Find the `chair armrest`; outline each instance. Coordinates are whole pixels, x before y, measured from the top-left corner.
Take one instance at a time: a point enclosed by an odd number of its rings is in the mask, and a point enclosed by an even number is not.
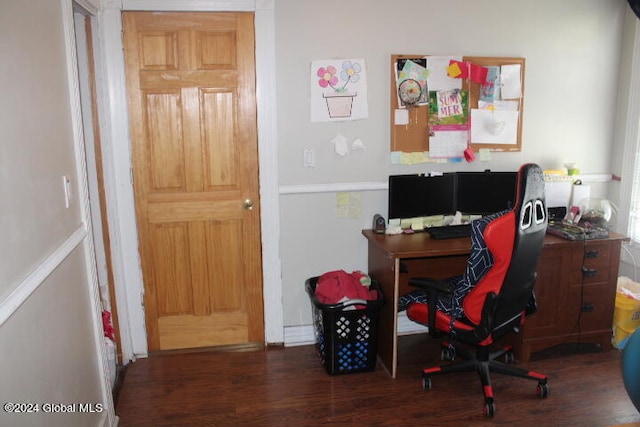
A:
[[[429,333],[433,338],[437,338],[439,335],[436,329],[436,304],[439,294],[451,294],[452,290],[447,282],[445,281],[428,278],[411,278],[408,282],[410,286],[418,287],[425,290],[427,294],[428,315]]]

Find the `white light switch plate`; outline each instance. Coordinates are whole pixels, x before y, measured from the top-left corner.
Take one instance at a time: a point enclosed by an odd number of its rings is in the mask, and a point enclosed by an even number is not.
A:
[[[310,148],[307,148],[303,150],[303,166],[306,167],[315,167],[315,155],[314,150]]]
[[[70,206],[72,196],[71,195],[71,184],[70,180],[67,176],[63,176],[63,184],[65,200],[65,208],[69,208]]]

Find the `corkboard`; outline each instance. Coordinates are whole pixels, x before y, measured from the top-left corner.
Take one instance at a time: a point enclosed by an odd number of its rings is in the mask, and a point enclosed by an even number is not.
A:
[[[399,104],[397,80],[397,73],[398,61],[409,59],[428,58],[428,55],[413,55],[393,54],[390,60],[390,107],[391,151],[414,152],[429,151],[429,105],[420,105],[408,108],[408,124],[396,124],[396,111],[403,109]],[[464,56],[461,61],[484,66],[520,65],[520,77],[521,97],[509,100],[517,102],[518,115],[517,124],[517,136],[515,144],[504,144],[487,142],[479,143],[471,142],[471,148],[476,152],[481,149],[488,149],[492,151],[503,151],[514,152],[521,151],[522,143],[522,131],[525,72],[525,59],[513,57],[486,57]],[[462,85],[462,91],[468,91],[468,110],[478,108],[478,102],[480,95],[480,84],[464,79]],[[472,116],[469,111],[468,117]]]
[[[428,110],[428,106],[419,106],[408,108],[409,123],[405,125],[397,125],[395,117],[396,111],[399,107],[398,92],[396,77],[397,64],[399,60],[405,59],[424,58],[426,55],[391,55],[390,96],[391,105],[390,112],[391,134],[391,151],[416,152],[428,150],[428,134],[429,130],[428,119],[429,115]]]

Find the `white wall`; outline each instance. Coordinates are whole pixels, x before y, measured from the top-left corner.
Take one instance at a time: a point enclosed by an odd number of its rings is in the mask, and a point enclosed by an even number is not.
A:
[[[39,413],[10,413],[0,410],[0,425],[16,427],[22,426],[31,427],[43,425],[65,427],[76,426],[80,427],[104,425],[108,410],[100,389],[100,370],[99,359],[93,344],[93,330],[86,303],[89,299],[86,276],[83,272],[85,261],[81,250],[76,249],[38,288],[21,308],[0,327],[0,377],[0,401],[15,403],[40,403]],[[45,403],[57,404],[86,403],[105,405],[102,412],[86,413],[46,413]]]
[[[614,129],[623,18],[627,7],[626,1],[577,0],[528,2],[505,0],[466,1],[408,0],[393,2],[373,2],[365,0],[309,2],[294,0],[277,0],[275,9],[279,154],[279,173],[281,186],[329,183],[386,182],[388,174],[459,170],[515,170],[523,162],[537,162],[545,169],[561,167],[565,162],[575,161],[584,174],[609,173]],[[522,153],[495,153],[490,162],[404,166],[389,164],[389,63],[391,54],[456,54],[480,56],[516,56],[526,58],[525,92]],[[353,218],[337,218],[335,193],[281,194],[281,247],[285,327],[311,324],[310,305],[303,285],[305,279],[331,269],[366,270],[366,243],[359,231],[370,226],[371,217],[378,212],[386,216],[386,190],[360,192],[362,213]],[[309,70],[312,59],[364,58],[367,66],[369,105],[369,118],[360,121],[337,123],[311,123],[309,115]],[[329,141],[339,133],[350,139],[361,138],[366,147],[366,151],[355,151],[344,157],[336,156]],[[316,168],[303,168],[303,148],[313,148],[316,154]]]
[[[74,176],[73,137],[69,113],[70,105],[66,71],[66,59],[59,1],[40,1],[41,7],[35,5],[27,6],[21,2],[3,2],[0,6],[0,27],[3,43],[3,57],[0,63],[0,93],[0,134],[2,142],[0,146],[0,197],[0,224],[3,237],[0,241],[0,269],[2,276],[0,283],[0,300],[4,299],[17,285],[81,224],[80,209],[65,209],[62,176]],[[78,182],[72,182],[75,200],[78,200]]]
[[[0,398],[1,402],[52,404],[91,403],[102,404],[105,411],[70,415],[45,413],[42,405],[38,414],[12,414],[0,410],[0,425],[23,426],[76,426],[107,425],[115,422],[110,393],[105,380],[101,344],[99,312],[97,308],[97,282],[92,274],[84,198],[82,169],[76,155],[79,145],[75,100],[72,93],[74,70],[72,50],[72,19],[71,0],[35,0],[27,2],[0,1],[0,145],[0,349]],[[62,176],[71,178],[72,197],[70,207],[66,209]]]

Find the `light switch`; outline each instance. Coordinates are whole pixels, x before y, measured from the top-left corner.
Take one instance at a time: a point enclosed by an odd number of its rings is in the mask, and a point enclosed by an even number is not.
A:
[[[303,166],[308,168],[311,167],[315,167],[315,157],[314,150],[310,148],[307,148],[303,150]]]
[[[63,176],[63,183],[65,202],[65,208],[69,208],[70,207],[71,199],[71,183],[70,179],[66,176]]]

